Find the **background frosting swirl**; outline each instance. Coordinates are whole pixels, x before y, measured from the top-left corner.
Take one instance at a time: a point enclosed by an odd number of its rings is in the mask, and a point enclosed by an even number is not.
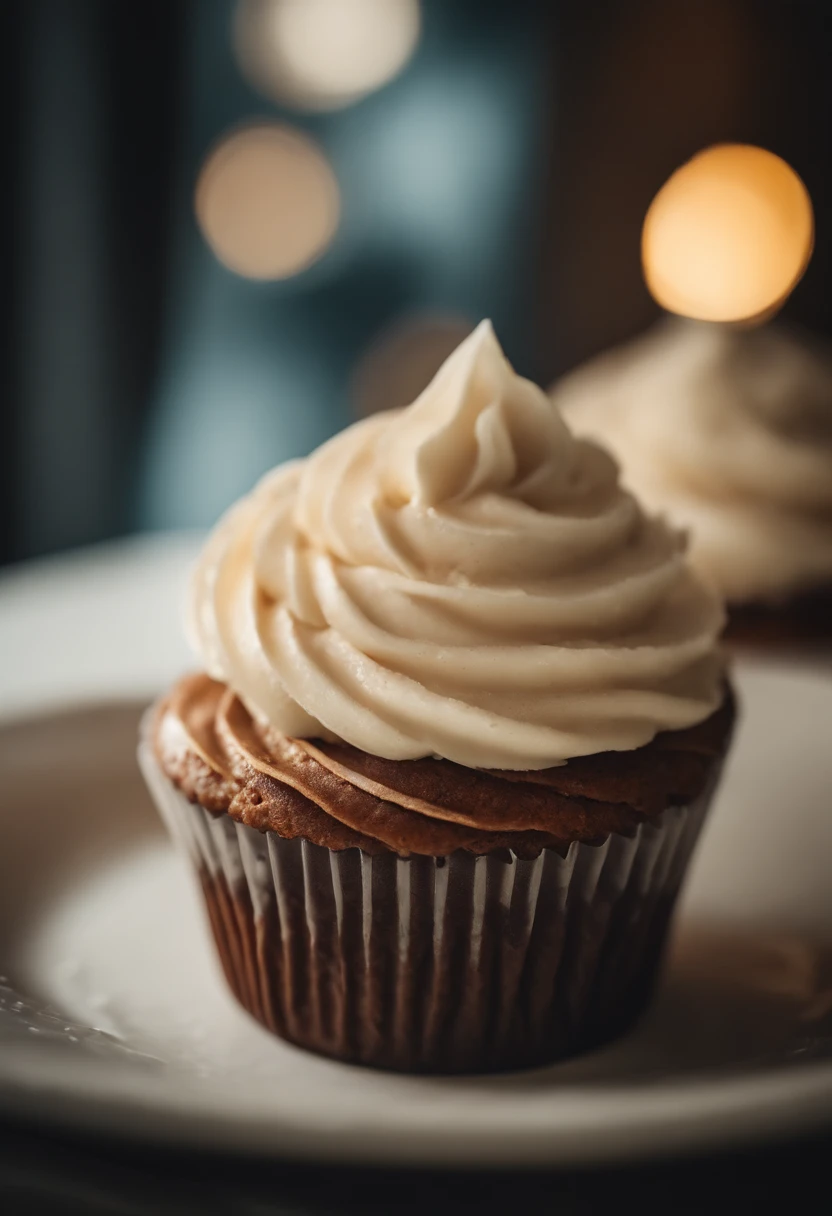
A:
[[[225,516],[209,540],[192,579],[189,616],[191,637],[211,676],[228,683],[254,714],[288,736],[336,738],[386,759],[405,759],[436,755],[474,768],[539,769],[594,752],[639,748],[661,730],[685,728],[708,717],[721,700],[721,663],[715,643],[723,622],[721,608],[684,562],[684,539],[658,520],[647,518],[619,484],[614,460],[591,443],[574,439],[542,391],[512,371],[486,321],[455,352],[411,408],[375,416],[340,433],[309,458],[275,470]]]
[[[668,320],[631,344],[599,358],[565,378],[553,391],[554,401],[577,434],[602,438],[621,462],[623,480],[651,510],[666,511],[673,522],[691,530],[691,560],[731,602],[773,601],[832,580],[832,355],[776,325],[744,331],[720,325]]]

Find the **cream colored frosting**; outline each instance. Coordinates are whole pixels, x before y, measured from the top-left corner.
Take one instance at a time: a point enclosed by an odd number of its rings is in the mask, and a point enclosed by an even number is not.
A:
[[[438,755],[471,767],[540,769],[595,751],[636,749],[664,729],[685,728],[707,717],[721,701],[721,661],[715,645],[723,610],[684,562],[684,539],[661,522],[647,517],[618,483],[615,462],[595,444],[575,440],[541,389],[513,373],[488,323],[484,322],[453,354],[412,407],[376,415],[345,430],[307,459],[275,469],[221,520],[197,565],[190,598],[190,633],[210,675],[229,683],[253,713],[289,736],[339,738],[382,758],[401,759]]]
[[[832,356],[775,325],[746,331],[673,319],[659,324],[643,338],[597,359],[563,380],[552,396],[575,432],[604,441],[621,463],[623,480],[649,509],[666,512],[673,522],[691,529],[691,559],[730,602],[776,601],[832,580]]]

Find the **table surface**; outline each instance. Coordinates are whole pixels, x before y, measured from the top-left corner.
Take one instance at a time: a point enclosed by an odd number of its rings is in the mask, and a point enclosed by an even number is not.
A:
[[[637,1206],[640,1212],[702,1213],[707,1209],[730,1210],[739,1202],[742,1211],[766,1212],[810,1196],[818,1184],[825,1194],[832,1133],[726,1154],[588,1171],[478,1173],[327,1168],[163,1148],[149,1144],[128,1143],[4,1119],[0,1123],[0,1210],[11,1213],[108,1214],[127,1216],[233,1213],[242,1216],[325,1216],[330,1213],[492,1211],[535,1206],[567,1216]],[[26,571],[9,571],[0,578],[0,600],[16,595],[39,569],[48,578],[59,563],[66,574],[69,595],[74,575],[92,568],[113,571],[113,547],[88,555],[79,554],[40,563]],[[137,682],[155,681],[155,670],[181,661],[179,653],[136,656]],[[106,613],[108,593],[118,596],[116,587],[102,587],[104,628],[114,632],[113,645],[131,632],[130,619]],[[194,538],[174,538],[165,547],[165,560],[176,564],[193,551]],[[125,546],[128,565],[140,555],[152,562],[158,543],[138,541]],[[90,673],[94,694],[108,692],[106,664]],[[8,656],[19,650],[16,638],[4,637],[0,648]],[[60,700],[72,698],[77,689],[58,689]],[[32,697],[41,698],[35,679]]]
[[[593,1171],[471,1173],[430,1171],[352,1170],[283,1164],[194,1152],[187,1153],[83,1138],[38,1127],[0,1122],[0,1209],[11,1214],[36,1212],[51,1216],[191,1216],[359,1216],[366,1212],[441,1215],[460,1212],[539,1211],[575,1216],[618,1211],[700,1216],[707,1211],[767,1212],[828,1193],[828,1167],[832,1136],[824,1135],[751,1151]]]

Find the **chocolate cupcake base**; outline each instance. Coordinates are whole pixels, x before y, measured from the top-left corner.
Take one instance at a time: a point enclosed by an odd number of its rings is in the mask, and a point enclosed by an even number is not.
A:
[[[344,1061],[408,1072],[437,1073],[495,1072],[544,1064],[602,1044],[625,1030],[643,1009],[652,990],[673,906],[718,775],[688,807],[671,807],[626,835],[612,833],[601,843],[575,842],[563,849],[543,848],[536,858],[521,858],[509,849],[478,856],[461,849],[445,857],[371,855],[355,847],[335,851],[301,838],[287,840],[272,830],[260,831],[189,801],[164,774],[147,739],[140,748],[141,767],[166,823],[195,863],[223,970],[237,999],[262,1025],[293,1044]]]

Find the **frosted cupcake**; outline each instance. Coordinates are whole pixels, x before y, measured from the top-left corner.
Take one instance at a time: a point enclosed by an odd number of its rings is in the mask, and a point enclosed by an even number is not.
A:
[[[670,914],[730,741],[734,710],[717,644],[724,617],[718,601],[686,564],[683,539],[620,488],[613,459],[592,443],[575,440],[541,390],[512,373],[487,322],[456,350],[419,399],[409,409],[377,415],[344,431],[305,461],[277,468],[222,519],[199,561],[190,592],[190,633],[205,670],[172,688],[146,720],[139,757],[161,812],[195,865],[225,975],[238,1000],[265,1026],[296,1045],[346,1061],[413,1072],[491,1071],[540,1064],[602,1043],[625,1029],[643,1008],[655,979]]]
[[[812,645],[832,639],[832,353],[777,325],[751,330],[669,319],[632,344],[603,356],[562,380],[552,397],[575,432],[604,442],[620,462],[624,482],[650,510],[666,513],[673,523],[690,529],[692,562],[729,603],[729,636],[761,644]]]

